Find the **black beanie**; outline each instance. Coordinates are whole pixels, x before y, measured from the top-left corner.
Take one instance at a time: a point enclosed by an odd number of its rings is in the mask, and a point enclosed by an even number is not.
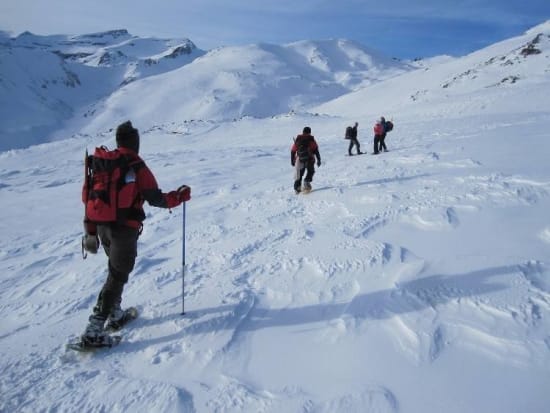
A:
[[[311,128],[306,126],[306,127],[303,128],[303,134],[311,134]]]
[[[116,139],[117,147],[123,147],[131,149],[137,153],[139,152],[139,134],[138,130],[133,127],[131,121],[126,121],[118,126],[116,132]]]

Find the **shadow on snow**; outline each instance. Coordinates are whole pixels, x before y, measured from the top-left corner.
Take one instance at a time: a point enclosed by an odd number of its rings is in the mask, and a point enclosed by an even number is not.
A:
[[[190,323],[174,334],[140,342],[143,346],[182,338],[188,335],[200,335],[227,330],[252,331],[268,328],[311,324],[349,317],[356,319],[367,319],[382,320],[396,315],[417,312],[463,298],[482,296],[506,289],[508,285],[497,281],[496,277],[517,272],[521,269],[516,265],[509,265],[484,269],[462,274],[451,275],[437,274],[397,284],[395,288],[356,295],[350,302],[336,303],[323,303],[301,307],[274,309],[258,307],[257,297],[249,290],[247,296],[236,305],[228,305],[187,311],[184,316],[180,314],[171,314],[144,321],[143,326],[159,324],[168,321],[184,320]],[[213,317],[207,317],[213,314],[220,314]]]

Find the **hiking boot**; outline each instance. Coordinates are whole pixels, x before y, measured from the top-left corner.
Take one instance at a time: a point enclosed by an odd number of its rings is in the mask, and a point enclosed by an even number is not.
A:
[[[116,304],[114,308],[111,311],[107,319],[107,328],[116,330],[121,328],[124,323],[125,313],[125,311],[121,308],[120,304]]]
[[[359,154],[363,154],[363,152],[359,151],[358,154],[359,156]]]
[[[311,188],[311,183],[307,182],[304,185],[304,191],[311,191],[312,187]]]
[[[115,305],[107,319],[108,322],[115,322],[119,321],[124,317],[125,311],[123,310],[119,304]]]
[[[102,342],[106,334],[104,330],[104,326],[106,319],[105,317],[99,314],[92,314],[89,318],[89,322],[84,332],[81,337],[84,342],[91,344],[97,344]]]

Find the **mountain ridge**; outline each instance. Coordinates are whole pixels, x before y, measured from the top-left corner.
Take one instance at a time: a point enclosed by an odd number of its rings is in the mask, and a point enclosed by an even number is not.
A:
[[[393,113],[406,118],[422,116],[428,118],[432,115],[425,112],[425,104],[429,103],[434,113],[441,113],[435,107],[443,107],[450,116],[469,114],[473,115],[498,111],[541,111],[538,99],[529,99],[529,94],[544,95],[548,87],[550,72],[550,21],[530,29],[522,35],[507,39],[469,54],[461,58],[445,59],[433,66],[427,66],[390,79],[382,84],[376,84],[341,97],[313,108],[315,112],[337,115],[345,114],[359,116],[366,113]],[[462,100],[455,97],[470,95],[472,104],[465,107]],[[385,93],[383,89],[399,90],[399,95]]]
[[[61,35],[39,36],[26,32],[14,38],[0,37],[0,49],[7,58],[0,60],[0,121],[0,151],[69,137],[79,133],[91,134],[111,130],[111,113],[118,113],[120,119],[138,119],[148,128],[161,123],[201,120],[224,122],[247,117],[264,118],[302,111],[307,112],[373,117],[382,112],[410,116],[431,116],[415,109],[420,101],[446,106],[449,113],[469,111],[475,113],[487,111],[487,102],[473,103],[470,108],[459,106],[451,98],[457,94],[470,93],[474,96],[487,88],[492,88],[496,107],[517,100],[498,97],[514,95],[518,83],[533,88],[533,93],[544,93],[535,84],[545,83],[550,69],[543,61],[550,56],[550,21],[529,29],[525,34],[502,41],[460,58],[444,56],[404,63],[347,39],[304,40],[282,45],[264,43],[221,47],[208,51],[201,50],[189,39],[137,38],[124,29],[74,36]],[[397,96],[384,93],[388,85],[401,92]],[[159,109],[158,101],[170,101],[169,111],[165,105]]]
[[[135,93],[133,100],[142,102],[137,112],[154,113],[154,108],[147,107],[148,95],[159,90],[172,100],[173,89],[179,89],[179,97],[175,99],[173,117],[178,119],[229,120],[245,116],[266,117],[288,112],[310,103],[318,104],[368,84],[413,69],[409,64],[396,61],[347,40],[300,41],[285,45],[262,44],[222,47],[207,52],[197,48],[190,39],[171,40],[135,37],[123,29],[75,36],[58,35],[38,36],[25,32],[16,37],[0,41],[1,52],[9,59],[0,61],[2,103],[0,138],[0,150],[22,147],[54,139],[53,135],[69,121],[75,123],[75,131],[92,118],[99,124],[103,111],[122,110],[117,106],[121,96]],[[163,112],[154,115],[168,120]],[[159,82],[156,86],[153,77]]]

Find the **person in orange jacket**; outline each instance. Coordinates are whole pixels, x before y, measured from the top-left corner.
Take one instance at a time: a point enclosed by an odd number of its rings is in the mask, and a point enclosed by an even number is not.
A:
[[[377,120],[375,124],[373,129],[374,131],[374,143],[373,154],[379,154],[379,153],[382,148],[383,144],[385,148],[385,144],[383,142],[386,133],[385,130],[385,121],[384,117],[381,117],[381,118]]]

